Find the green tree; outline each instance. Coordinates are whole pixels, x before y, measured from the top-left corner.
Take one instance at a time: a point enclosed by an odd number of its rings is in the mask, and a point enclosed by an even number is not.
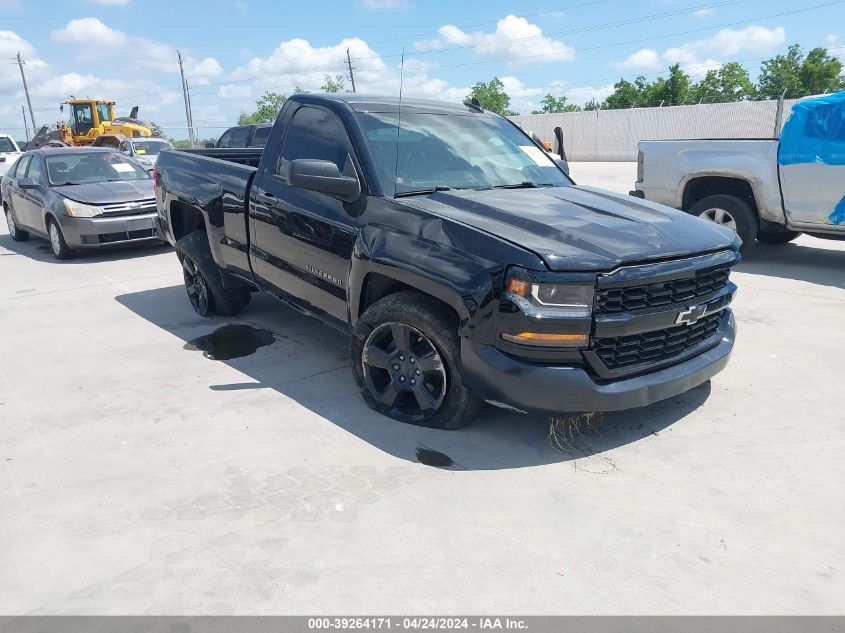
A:
[[[669,67],[669,77],[663,83],[659,90],[654,96],[662,104],[668,106],[685,104],[689,102],[691,85],[689,76],[680,68],[680,64],[677,63]]]
[[[345,84],[343,76],[338,74],[333,76],[326,74],[322,85],[321,86],[321,91],[327,93],[345,92]]]
[[[471,92],[467,98],[476,98],[484,109],[497,113],[503,116],[511,116],[517,114],[509,110],[510,102],[510,98],[504,89],[504,85],[498,77],[494,77],[490,82],[478,82],[471,88]]]
[[[542,110],[533,110],[531,114],[557,113],[568,112],[576,112],[582,110],[577,104],[568,104],[565,96],[556,97],[551,94],[547,94],[541,103]]]
[[[844,66],[839,59],[829,56],[826,48],[818,47],[809,51],[801,66],[799,73],[800,79],[806,95],[833,92],[845,86],[845,81],[839,76]]]
[[[741,64],[734,62],[723,64],[718,70],[709,70],[701,81],[691,89],[691,98],[693,102],[714,103],[740,101],[754,98],[756,94],[756,89],[749,76],[748,72]]]
[[[778,55],[771,59],[764,61],[761,65],[761,70],[757,84],[757,93],[759,98],[779,99],[783,94],[785,98],[797,98],[805,96],[804,86],[800,76],[803,58],[803,52],[799,44],[794,44],[789,47],[787,55]]]
[[[606,105],[602,102],[599,102],[592,98],[583,106],[583,111],[593,111],[602,109]]]
[[[238,124],[243,125],[270,122],[274,122],[278,114],[287,98],[286,95],[267,91],[256,102],[257,109],[252,113],[248,114],[243,112],[238,116]]]
[[[627,108],[645,104],[642,103],[644,96],[642,86],[646,81],[645,77],[639,76],[633,83],[621,78],[614,86],[614,91],[609,95],[605,101],[604,107],[612,109]]]

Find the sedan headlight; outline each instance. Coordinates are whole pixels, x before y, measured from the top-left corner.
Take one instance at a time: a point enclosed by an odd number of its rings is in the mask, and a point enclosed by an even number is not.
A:
[[[68,215],[72,217],[89,218],[101,215],[103,212],[101,208],[96,206],[82,203],[67,199],[64,199],[64,205]]]

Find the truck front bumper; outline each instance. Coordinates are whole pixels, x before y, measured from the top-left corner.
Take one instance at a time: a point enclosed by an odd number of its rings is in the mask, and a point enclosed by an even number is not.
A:
[[[505,354],[492,346],[476,344],[463,337],[461,347],[463,380],[475,393],[490,403],[523,412],[547,414],[587,411],[616,411],[643,406],[681,394],[703,383],[722,370],[729,360],[735,337],[735,319],[731,313],[720,330],[718,343],[707,351],[677,364],[650,373],[608,381],[596,380],[584,367],[552,366],[523,361]]]
[[[71,248],[93,248],[116,245],[125,245],[148,242],[158,239],[157,233],[154,227],[154,219],[157,213],[153,212],[138,215],[113,217],[101,216],[90,218],[62,217],[59,222],[66,242]]]

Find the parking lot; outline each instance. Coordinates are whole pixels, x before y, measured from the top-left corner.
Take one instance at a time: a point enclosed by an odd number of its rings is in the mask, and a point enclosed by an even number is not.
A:
[[[427,430],[391,421],[368,410],[351,379],[345,337],[260,295],[237,319],[202,319],[190,308],[174,251],[163,246],[88,254],[70,262],[55,262],[44,241],[14,242],[0,227],[0,611],[7,614],[316,613],[809,614],[845,611],[845,459],[845,335],[845,243],[803,237],[786,246],[751,245],[733,276],[739,288],[735,309],[739,332],[731,364],[709,384],[648,408],[606,415],[596,434],[576,437],[567,451],[554,450],[547,441],[548,421],[487,407],[469,428],[455,432]],[[208,358],[198,340],[230,322],[272,332],[273,343],[227,361]],[[573,164],[576,181],[628,192],[634,180],[634,164]],[[249,341],[234,340],[222,344],[247,348]],[[251,351],[224,349],[223,357]]]

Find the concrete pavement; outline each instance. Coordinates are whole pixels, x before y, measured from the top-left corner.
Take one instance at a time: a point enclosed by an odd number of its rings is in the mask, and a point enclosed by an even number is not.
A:
[[[453,433],[414,428],[377,416],[363,404],[352,381],[344,337],[260,295],[238,319],[201,319],[187,304],[176,256],[166,247],[89,254],[65,263],[54,261],[44,242],[13,243],[3,228],[0,236],[0,614],[147,614],[510,613],[533,614],[841,614],[845,609],[845,477],[843,413],[845,409],[845,245],[803,237],[790,246],[752,247],[736,273],[739,338],[730,366],[709,384],[652,407],[606,416],[598,435],[579,438],[570,451],[554,451],[546,444],[548,421],[487,408],[469,428]],[[238,359],[213,361],[185,344],[230,322],[272,331],[276,342]],[[627,192],[633,182],[631,164],[574,164],[577,182],[606,184]],[[427,449],[447,455],[454,465],[442,469],[419,463]]]

